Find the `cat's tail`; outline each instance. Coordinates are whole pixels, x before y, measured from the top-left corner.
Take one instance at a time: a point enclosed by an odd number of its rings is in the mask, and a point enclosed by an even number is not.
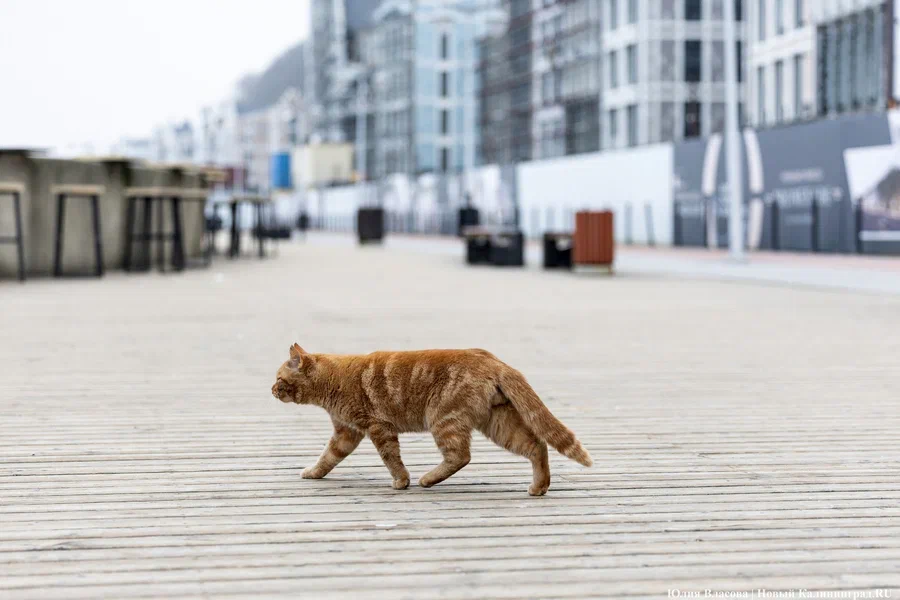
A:
[[[503,395],[512,405],[535,435],[565,456],[587,467],[592,466],[592,458],[570,430],[550,412],[520,372],[504,364],[499,380],[499,388]]]

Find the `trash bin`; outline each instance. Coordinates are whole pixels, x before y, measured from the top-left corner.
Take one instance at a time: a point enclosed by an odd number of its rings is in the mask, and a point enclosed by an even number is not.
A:
[[[576,220],[573,251],[573,266],[593,266],[608,267],[611,272],[614,259],[614,242],[613,213],[609,211],[581,211],[576,214]]]
[[[524,266],[524,236],[522,232],[517,230],[494,233],[490,241],[490,248],[491,264],[497,266]]]
[[[307,213],[304,212],[299,215],[297,225],[298,230],[302,232],[306,232],[309,228],[309,224],[310,222],[309,217]]]
[[[459,209],[458,214],[458,236],[461,238],[466,227],[478,226],[480,221],[480,215],[478,209],[473,207],[464,207]]]
[[[560,268],[568,269],[572,267],[572,258],[573,236],[571,233],[563,232],[548,232],[544,234],[543,243],[543,265],[545,269]]]
[[[491,260],[491,235],[489,231],[468,227],[463,231],[463,235],[466,241],[466,263],[471,265],[480,264],[490,264]]]
[[[357,217],[357,231],[360,244],[370,243],[378,243],[382,241],[384,236],[384,209],[376,207],[358,208]]]

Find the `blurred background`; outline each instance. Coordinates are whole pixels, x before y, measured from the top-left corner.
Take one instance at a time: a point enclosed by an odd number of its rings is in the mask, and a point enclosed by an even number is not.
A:
[[[528,237],[571,227],[576,210],[608,208],[615,212],[618,241],[704,247],[727,247],[729,210],[725,185],[725,2],[734,2],[746,241],[749,249],[888,254],[900,253],[900,201],[897,196],[900,124],[893,109],[898,92],[894,0],[299,0],[156,2],[0,0],[2,92],[0,96],[0,146],[44,149],[57,157],[120,156],[153,162],[217,166],[228,172],[220,193],[242,190],[274,195],[279,218],[288,223],[306,212],[313,226],[351,230],[358,207],[377,204],[386,210],[389,230],[454,233],[458,208],[476,205],[485,224],[518,224]]]

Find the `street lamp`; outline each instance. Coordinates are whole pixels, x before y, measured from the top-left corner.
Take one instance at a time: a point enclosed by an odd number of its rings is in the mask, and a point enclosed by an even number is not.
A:
[[[726,112],[725,134],[726,144],[727,187],[730,199],[729,222],[729,245],[731,258],[737,261],[744,259],[743,209],[743,187],[740,151],[738,113],[738,93],[734,2],[726,0],[724,6],[725,80]]]

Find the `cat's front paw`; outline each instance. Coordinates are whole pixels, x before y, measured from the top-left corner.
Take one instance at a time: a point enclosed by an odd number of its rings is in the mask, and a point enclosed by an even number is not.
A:
[[[318,469],[314,466],[305,469],[302,473],[302,478],[307,479],[320,479],[324,477],[325,473]]]
[[[541,496],[545,495],[549,488],[549,483],[547,484],[533,484],[529,487],[528,492],[530,496]]]
[[[409,477],[399,479],[394,479],[392,485],[393,489],[402,490],[408,488],[409,484]]]

